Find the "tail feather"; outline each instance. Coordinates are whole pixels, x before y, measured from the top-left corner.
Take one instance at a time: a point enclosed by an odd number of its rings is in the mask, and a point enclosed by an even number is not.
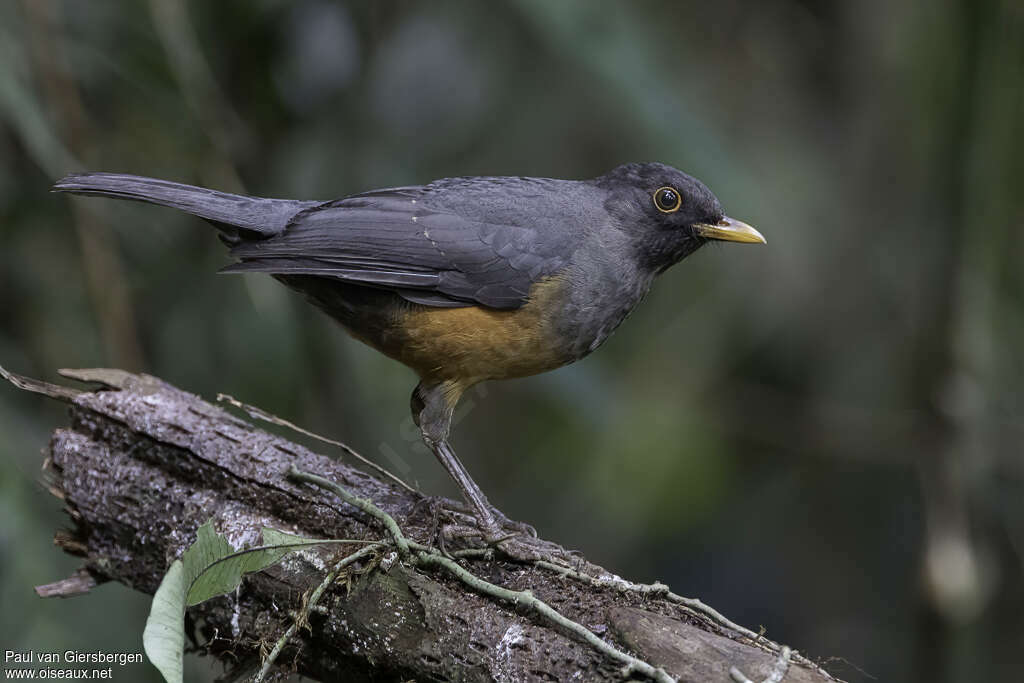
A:
[[[239,229],[252,233],[251,237],[265,237],[282,232],[297,213],[323,202],[259,198],[221,192],[200,187],[140,176],[108,173],[69,174],[53,186],[54,191],[85,195],[93,195],[146,202],[184,211],[207,220],[230,236],[236,236]]]

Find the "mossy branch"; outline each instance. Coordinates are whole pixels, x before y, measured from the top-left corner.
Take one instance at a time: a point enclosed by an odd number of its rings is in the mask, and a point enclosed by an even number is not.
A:
[[[731,666],[761,679],[776,671],[781,647],[727,620],[699,602],[682,598],[660,586],[620,582],[612,573],[581,558],[575,568],[511,562],[494,548],[453,548],[449,557],[435,550],[432,521],[419,494],[386,477],[379,478],[254,427],[249,421],[152,377],[108,370],[66,371],[67,375],[101,387],[83,391],[0,372],[16,386],[68,403],[71,423],[54,431],[44,465],[45,488],[60,498],[71,519],[71,530],[57,533],[58,546],[83,559],[75,589],[42,590],[44,594],[68,594],[111,579],[148,593],[155,591],[171,559],[179,556],[208,518],[235,548],[254,544],[253,532],[267,526],[308,537],[363,540],[386,555],[373,570],[352,574],[351,550],[336,545],[297,553],[269,569],[248,576],[236,592],[188,609],[199,651],[256,672],[263,644],[273,644],[262,663],[268,669],[283,664],[305,676],[322,681],[416,680],[565,680],[620,681],[625,673],[655,680],[726,680]],[[787,683],[817,683],[836,679],[795,656],[784,677]],[[293,468],[307,474],[301,482],[282,475]],[[310,487],[310,482],[334,493],[337,501]]]

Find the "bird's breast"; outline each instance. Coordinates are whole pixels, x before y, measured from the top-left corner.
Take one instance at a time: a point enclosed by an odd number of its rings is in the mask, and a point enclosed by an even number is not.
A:
[[[528,300],[522,307],[512,310],[499,310],[480,307],[440,308],[412,305],[401,312],[393,347],[385,351],[413,369],[427,380],[454,380],[466,385],[485,380],[528,376],[556,368],[576,360],[571,345],[559,333],[559,320],[565,309],[567,283],[564,277],[554,276],[539,281],[532,286]]]
[[[414,370],[424,379],[432,382],[449,381],[465,387],[484,380],[522,377],[548,371],[575,361],[595,350],[625,318],[646,292],[646,285],[634,277],[607,269],[570,267],[557,274],[541,279],[532,285],[525,305],[509,311],[476,306],[452,308],[435,307],[409,302],[395,293],[312,276],[277,276],[288,285],[305,293],[312,301],[341,323],[354,337]]]
[[[554,320],[557,335],[569,349],[574,360],[584,357],[602,345],[643,299],[651,285],[654,275],[637,270],[630,262],[603,251],[596,256],[584,257],[565,272],[567,283],[563,293],[561,314]]]

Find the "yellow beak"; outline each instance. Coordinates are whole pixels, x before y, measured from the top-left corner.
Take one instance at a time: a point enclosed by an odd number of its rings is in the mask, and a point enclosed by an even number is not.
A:
[[[762,243],[766,244],[766,240],[761,233],[751,226],[741,221],[724,216],[717,224],[700,223],[694,226],[696,232],[700,236],[711,239],[747,243]]]

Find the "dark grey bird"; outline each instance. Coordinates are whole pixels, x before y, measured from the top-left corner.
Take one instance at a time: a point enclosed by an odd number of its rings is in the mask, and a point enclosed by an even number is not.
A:
[[[661,163],[629,163],[588,181],[522,177],[462,177],[437,180],[428,184],[375,190],[332,201],[303,201],[248,197],[146,177],[106,173],[70,174],[53,187],[58,191],[144,201],[188,212],[214,224],[237,262],[221,272],[265,272],[303,294],[361,341],[413,369],[421,379],[412,396],[412,413],[425,441],[461,489],[484,536],[492,542],[507,537],[507,528],[518,528],[492,506],[448,445],[453,410],[466,389],[482,381],[532,375],[579,360],[600,346],[648,292],[655,277],[711,240],[765,242],[755,228],[726,216],[717,198],[697,179]]]

